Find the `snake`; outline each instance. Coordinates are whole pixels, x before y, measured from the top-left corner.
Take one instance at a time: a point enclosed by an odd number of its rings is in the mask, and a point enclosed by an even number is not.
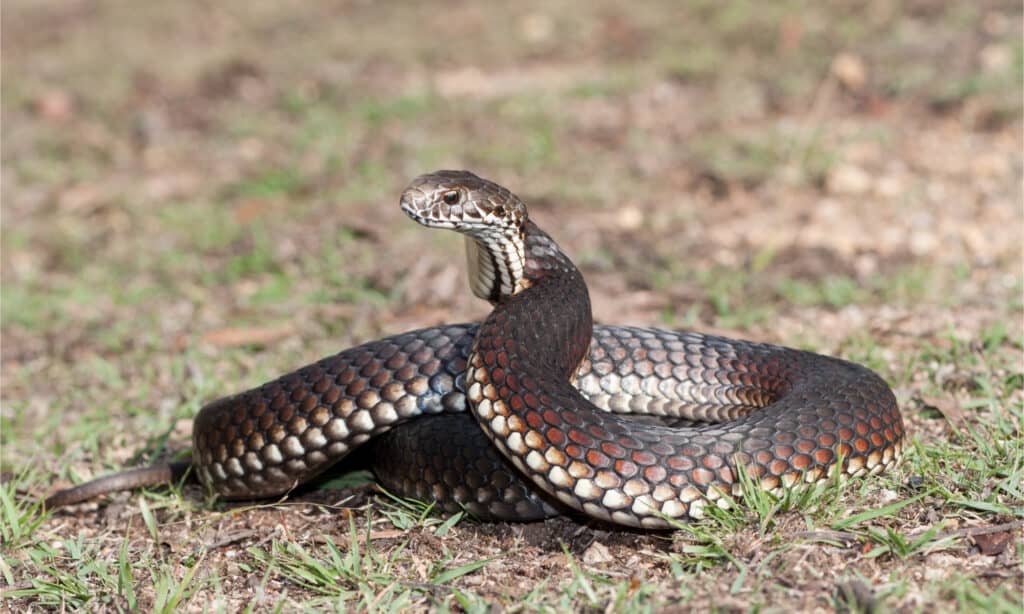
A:
[[[554,240],[530,219],[524,201],[507,189],[467,171],[438,171],[415,178],[401,194],[400,210],[424,227],[454,230],[464,236],[472,293],[492,303],[492,312],[480,323],[449,324],[406,332],[353,347],[250,390],[208,403],[194,418],[191,460],[129,470],[62,490],[44,500],[47,508],[76,504],[111,491],[165,484],[188,473],[223,500],[275,498],[313,480],[358,449],[367,457],[381,484],[398,495],[432,502],[446,512],[464,510],[484,520],[529,521],[571,512],[621,526],[660,529],[705,516],[708,506],[730,507],[749,484],[777,495],[832,479],[876,475],[894,466],[902,456],[905,430],[895,395],[882,378],[862,365],[802,350],[685,331],[593,324],[588,288],[579,270]]]

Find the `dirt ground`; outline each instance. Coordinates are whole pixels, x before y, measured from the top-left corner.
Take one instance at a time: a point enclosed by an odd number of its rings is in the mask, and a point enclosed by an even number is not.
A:
[[[88,610],[633,611],[1021,611],[1024,501],[1024,322],[1022,74],[1024,63],[1020,3],[875,0],[831,3],[518,3],[506,7],[464,2],[175,2],[9,0],[2,7],[2,306],[0,363],[0,599],[11,611],[81,608]],[[466,168],[512,188],[579,265],[589,283],[596,321],[696,330],[805,348],[865,363],[891,382],[911,437],[904,463],[890,474],[852,483],[777,514],[735,512],[671,534],[630,532],[569,518],[530,524],[449,523],[360,488],[314,490],[276,503],[237,507],[206,499],[198,488],[123,494],[44,516],[32,503],[53,489],[188,449],[192,417],[204,403],[253,386],[357,343],[419,327],[480,319],[489,308],[467,291],[460,240],[413,225],[397,209],[398,194],[413,176],[440,168]]]

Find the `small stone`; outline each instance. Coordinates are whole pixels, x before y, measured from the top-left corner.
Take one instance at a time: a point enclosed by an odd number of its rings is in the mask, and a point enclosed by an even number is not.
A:
[[[883,489],[879,491],[879,498],[882,503],[890,503],[899,499],[900,495],[896,491],[889,489]]]
[[[618,222],[622,230],[637,230],[643,225],[644,219],[644,213],[636,207],[630,206],[626,206],[619,211],[618,218]]]
[[[872,187],[872,178],[865,170],[857,166],[846,164],[841,164],[832,169],[827,178],[826,184],[829,191],[836,194],[861,195],[867,192]]]
[[[1003,72],[1009,68],[1013,61],[1013,55],[1011,50],[1007,45],[990,44],[982,48],[979,54],[980,63],[982,67],[986,72],[993,73]]]
[[[841,53],[834,58],[831,67],[831,72],[844,87],[854,92],[860,92],[865,86],[867,79],[867,70],[863,61],[860,57],[849,53]]]
[[[1010,164],[1005,156],[995,153],[981,154],[971,160],[971,171],[974,176],[982,178],[999,178],[1005,176],[1010,170]]]
[[[924,578],[929,581],[933,581],[940,580],[944,578],[946,574],[945,570],[937,567],[929,567],[924,570]]]
[[[589,565],[593,565],[610,562],[614,560],[606,546],[599,541],[595,541],[583,552],[583,562]]]
[[[904,193],[904,181],[898,177],[893,175],[886,175],[878,179],[876,186],[876,193],[880,196],[887,198],[893,199],[898,197]]]
[[[933,233],[925,231],[913,231],[910,235],[908,245],[910,250],[914,255],[921,256],[929,254],[938,248],[939,244],[938,237]]]
[[[520,29],[524,38],[531,43],[540,43],[548,41],[552,36],[554,32],[554,24],[550,16],[544,14],[532,13],[524,17],[520,23]]]

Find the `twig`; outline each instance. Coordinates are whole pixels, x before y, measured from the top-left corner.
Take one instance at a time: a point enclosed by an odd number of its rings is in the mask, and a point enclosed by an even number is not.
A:
[[[956,537],[974,536],[1013,530],[1024,526],[1024,519],[993,526],[969,527],[935,535],[935,541]],[[862,534],[842,531],[821,530],[819,531],[808,531],[797,533],[796,537],[823,541],[856,542],[863,538]],[[915,538],[925,533],[929,529],[921,529],[908,534],[909,538]]]

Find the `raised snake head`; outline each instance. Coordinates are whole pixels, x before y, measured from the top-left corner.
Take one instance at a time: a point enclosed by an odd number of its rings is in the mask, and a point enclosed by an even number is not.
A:
[[[403,212],[423,226],[454,230],[466,236],[467,255],[470,285],[476,296],[493,302],[516,293],[524,288],[525,244],[524,229],[528,218],[526,207],[516,195],[498,184],[483,179],[468,171],[442,170],[420,176],[413,180],[403,192],[400,203]]]

